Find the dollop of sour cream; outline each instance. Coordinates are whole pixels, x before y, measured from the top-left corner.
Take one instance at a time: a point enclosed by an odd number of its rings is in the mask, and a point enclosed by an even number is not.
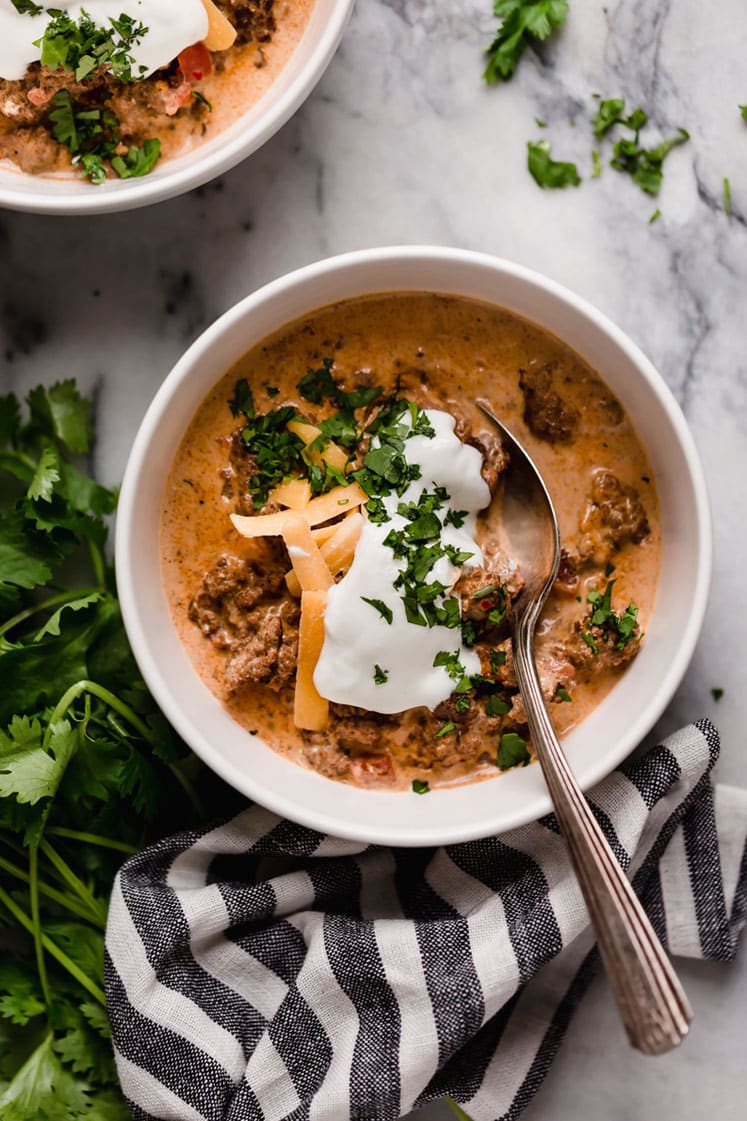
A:
[[[84,11],[97,25],[111,29],[110,18],[118,19],[123,13],[148,28],[141,40],[127,50],[134,61],[132,72],[134,77],[145,77],[172,62],[183,49],[206,38],[208,30],[208,16],[202,0],[86,0],[82,3],[65,0],[49,0],[49,8],[66,11],[76,21]],[[20,13],[10,0],[0,0],[0,79],[23,80],[29,65],[41,59],[41,47],[34,44],[41,39],[52,18],[44,5],[44,11],[37,15]]]
[[[404,564],[383,541],[392,530],[404,530],[409,522],[396,511],[400,503],[417,502],[423,492],[442,486],[449,495],[438,515],[443,524],[447,509],[468,512],[461,526],[444,525],[439,542],[472,554],[464,567],[479,565],[484,558],[475,538],[477,513],[488,505],[491,493],[481,474],[482,456],[478,450],[461,442],[454,432],[454,417],[440,410],[425,410],[436,436],[412,435],[406,440],[406,462],[420,466],[420,478],[410,483],[403,495],[393,494],[382,499],[390,520],[380,525],[366,520],[348,573],[329,591],[325,617],[325,638],[313,679],[320,694],[329,700],[390,714],[421,705],[432,709],[452,694],[455,683],[444,667],[432,664],[440,652],[456,653],[468,676],[481,672],[478,655],[463,644],[460,627],[421,626],[408,622],[400,591],[393,586]],[[462,572],[448,557],[441,557],[429,573],[428,581],[439,580],[448,591]],[[381,600],[392,612],[391,624],[363,598]],[[377,666],[387,675],[380,685],[374,680]],[[406,415],[398,423],[412,424]]]

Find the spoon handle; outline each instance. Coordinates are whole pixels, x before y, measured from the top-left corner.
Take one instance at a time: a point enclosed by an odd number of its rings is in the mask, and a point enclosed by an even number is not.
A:
[[[677,1046],[686,1035],[692,1014],[686,995],[628,879],[618,863],[573,774],[548,715],[533,655],[533,621],[525,616],[514,625],[513,650],[516,675],[524,703],[530,732],[596,935],[598,947],[630,1041],[634,1047],[646,1054],[662,1054]]]

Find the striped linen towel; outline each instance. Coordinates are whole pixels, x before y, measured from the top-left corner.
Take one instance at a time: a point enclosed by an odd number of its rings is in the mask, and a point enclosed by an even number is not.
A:
[[[207,832],[178,834],[127,861],[115,882],[107,934],[107,996],[119,1075],[135,1121],[391,1121],[426,1102],[450,1095],[476,1121],[516,1118],[539,1087],[593,971],[596,957],[587,916],[553,816],[487,840],[440,849],[388,850],[325,837],[254,806]],[[591,803],[619,860],[628,867],[658,933],[672,953],[721,960],[732,958],[747,911],[747,791],[712,786],[709,773],[718,753],[718,734],[709,722],[699,720],[605,780],[591,794]]]

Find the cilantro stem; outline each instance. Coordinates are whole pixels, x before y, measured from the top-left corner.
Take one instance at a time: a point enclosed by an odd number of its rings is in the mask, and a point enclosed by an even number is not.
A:
[[[136,712],[128,705],[106,688],[92,681],[82,679],[70,686],[55,707],[50,717],[48,726],[45,732],[44,749],[48,747],[54,725],[61,720],[77,699],[84,693],[89,693],[95,696],[117,712],[127,720],[144,740],[152,746],[155,746],[155,738],[151,730]]]
[[[48,726],[45,733],[44,748],[48,747],[53,727],[65,714],[82,694],[87,692],[97,697],[127,720],[144,740],[152,747],[157,747],[156,739],[150,728],[134,710],[109,690],[94,682],[83,679],[70,686],[56,706],[50,717]],[[205,816],[205,810],[200,798],[189,781],[179,768],[177,763],[166,764],[191,804],[201,818]]]
[[[92,914],[85,908],[67,894],[59,891],[39,878],[38,883],[38,889],[40,893],[46,896],[62,907],[78,917],[98,926],[103,930],[105,926],[105,922],[100,916]],[[0,857],[0,870],[28,885],[30,880],[30,875],[17,865]]]
[[[38,864],[38,840],[31,845],[29,853],[29,893],[31,913],[31,931],[34,943],[35,955],[39,979],[45,1004],[49,1007],[51,1003],[51,994],[44,956],[43,939],[40,916],[39,899]]]
[[[17,614],[0,626],[0,638],[22,623],[36,614],[81,597],[85,597],[101,590],[100,586],[95,588],[67,590],[31,606]]]
[[[100,589],[105,588],[106,582],[106,574],[104,558],[100,549],[89,537],[88,544],[90,557],[95,576]]]
[[[89,908],[93,914],[101,915],[101,904],[56,851],[46,840],[41,840],[39,846],[40,850],[49,861],[62,879],[67,885],[83,902]]]
[[[135,846],[102,836],[61,827],[49,827],[46,831],[47,836],[56,836],[118,851],[130,855],[134,855],[140,850]]]
[[[42,934],[41,939],[44,948],[96,1001],[105,1007],[105,994],[95,983],[91,981],[75,963],[47,936]],[[30,917],[21,909],[4,889],[0,886],[0,902],[17,922],[28,932],[33,934],[33,923]]]

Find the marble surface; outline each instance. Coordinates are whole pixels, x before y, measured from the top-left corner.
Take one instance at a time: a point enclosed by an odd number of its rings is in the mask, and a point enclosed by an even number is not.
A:
[[[549,45],[527,54],[513,82],[490,91],[481,84],[481,49],[494,29],[489,0],[362,0],[330,70],[302,110],[264,149],[220,181],[179,200],[144,211],[97,219],[59,219],[0,213],[0,380],[3,390],[73,375],[96,396],[100,436],[94,466],[106,482],[119,480],[136,427],[162,378],[189,342],[237,299],[274,276],[328,254],[379,244],[427,242],[487,250],[537,268],[592,300],[634,338],[656,363],[686,411],[705,465],[715,516],[716,556],[710,620],[686,679],[660,726],[663,732],[704,713],[716,719],[723,736],[719,779],[744,785],[744,658],[735,641],[733,619],[747,608],[743,569],[747,540],[743,480],[747,464],[747,358],[743,341],[747,273],[747,128],[736,107],[747,100],[743,45],[747,34],[747,12],[741,0],[726,0],[717,10],[696,0],[626,0],[607,4],[573,0],[567,26]],[[692,1035],[678,1054],[647,1060],[627,1050],[604,984],[598,981],[578,1014],[547,1083],[524,1115],[527,1121],[570,1121],[577,1118],[698,1121],[716,1108],[720,1121],[744,1118],[747,967],[745,952],[733,967],[684,963],[682,970],[697,1015]],[[661,196],[655,203],[614,170],[591,182],[589,117],[595,92],[646,106],[657,138],[685,125],[693,139],[669,157]],[[576,190],[541,192],[526,171],[526,140],[549,138],[556,158],[575,159],[586,181]],[[732,217],[723,214],[723,176],[732,182]],[[424,1121],[447,1117],[444,1106],[422,1111]],[[726,690],[717,706],[709,694],[713,685]],[[657,204],[663,215],[653,226],[647,222]]]

